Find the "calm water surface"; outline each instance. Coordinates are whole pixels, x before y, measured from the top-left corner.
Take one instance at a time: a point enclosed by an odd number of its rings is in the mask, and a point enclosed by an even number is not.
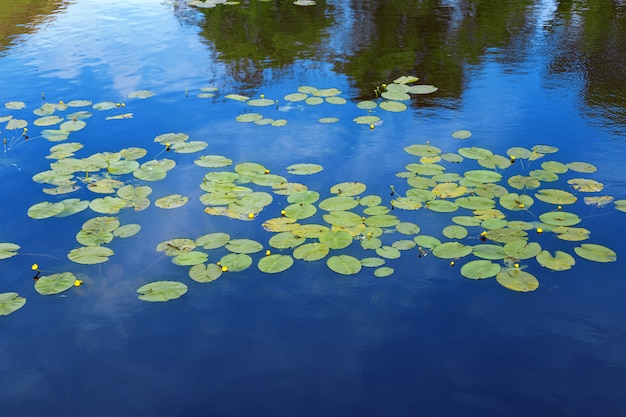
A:
[[[0,292],[15,291],[28,299],[23,309],[0,319],[0,406],[4,414],[18,416],[242,416],[351,416],[619,416],[626,410],[626,286],[623,273],[625,217],[612,206],[600,208],[577,202],[574,209],[592,233],[590,241],[616,250],[618,262],[594,263],[578,257],[572,271],[552,272],[531,259],[523,262],[541,285],[532,293],[511,292],[492,279],[476,281],[463,278],[449,260],[418,256],[415,249],[388,263],[396,273],[379,279],[368,269],[353,277],[330,272],[324,261],[297,263],[277,275],[259,273],[254,263],[247,271],[226,274],[207,285],[190,280],[187,270],[154,250],[159,242],[178,237],[195,238],[218,230],[267,244],[271,235],[260,226],[290,204],[280,195],[252,223],[204,214],[199,185],[207,170],[192,163],[201,155],[225,155],[235,163],[256,162],[327,197],[332,184],[357,180],[390,205],[390,184],[403,194],[407,183],[396,175],[417,159],[402,150],[406,145],[429,142],[449,153],[467,146],[486,147],[501,155],[514,146],[552,145],[560,148],[553,160],[590,162],[599,169],[595,174],[580,174],[604,183],[603,195],[626,198],[623,176],[625,92],[626,8],[618,2],[552,1],[320,2],[304,9],[287,2],[250,1],[198,11],[181,2],[76,0],[65,2],[10,2],[0,21],[0,102],[24,101],[26,109],[0,111],[29,121],[29,141],[17,140],[22,130],[0,130],[9,145],[0,157],[0,214],[4,220],[0,241],[20,244],[20,255],[0,261]],[[79,265],[66,260],[83,222],[98,215],[89,209],[69,217],[33,220],[25,214],[33,204],[73,197],[100,198],[84,188],[70,195],[49,196],[30,178],[49,168],[51,143],[41,137],[32,111],[45,102],[78,100],[125,102],[125,107],[95,114],[69,140],[85,144],[75,157],[139,146],[148,150],[147,159],[168,157],[178,164],[163,181],[143,183],[152,186],[152,205],[144,211],[120,211],[120,222],[141,224],[140,234],[110,243],[115,255],[101,265]],[[438,86],[437,93],[412,98],[405,113],[372,111],[384,121],[374,129],[351,122],[366,112],[355,107],[358,100],[375,99],[375,88],[402,75],[417,75],[420,83]],[[38,263],[44,275],[70,270],[86,282],[60,295],[41,296],[33,288],[31,264]],[[190,289],[182,298],[166,303],[147,303],[136,299],[136,288],[156,280],[183,281]],[[303,85],[341,89],[346,105],[290,103],[282,98]],[[421,233],[444,239],[441,231],[454,215],[423,210],[393,212],[421,227]],[[154,136],[178,131],[209,144],[196,154],[164,153]],[[235,117],[254,110],[289,123],[281,128],[236,122]],[[259,109],[223,97],[231,93],[276,99],[280,105]],[[189,204],[171,211],[154,207],[154,199],[173,193],[189,196]],[[323,165],[323,172],[302,178],[287,174],[286,167],[301,161]],[[546,232],[536,240],[546,249],[572,251],[578,242],[563,242]],[[537,201],[535,210],[516,212],[514,220],[534,221],[550,207]],[[521,175],[540,167],[541,160],[508,168]],[[127,98],[130,91],[154,90],[155,96],[145,100]],[[470,129],[473,137],[463,142],[450,136],[456,129]],[[214,99],[197,98],[205,85],[219,88]],[[106,115],[133,112],[133,119],[105,120]],[[481,168],[467,160],[451,173]],[[347,253],[360,257],[370,255],[352,245]],[[336,124],[320,124],[319,117],[339,117]],[[382,236],[385,245],[398,239],[397,233]],[[209,254],[215,263],[226,251]],[[477,244],[477,232],[463,243]],[[554,187],[570,187],[561,179]]]

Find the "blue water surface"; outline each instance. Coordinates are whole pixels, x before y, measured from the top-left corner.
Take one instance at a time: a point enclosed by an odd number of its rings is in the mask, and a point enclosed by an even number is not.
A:
[[[187,270],[154,249],[160,241],[221,231],[265,244],[272,235],[261,227],[262,221],[279,216],[288,201],[280,195],[252,223],[204,214],[199,185],[206,171],[192,162],[202,154],[225,155],[236,163],[256,162],[327,197],[332,184],[357,180],[390,205],[390,185],[403,194],[407,182],[395,175],[419,159],[403,151],[406,145],[429,142],[449,153],[468,146],[486,147],[501,155],[514,146],[553,145],[560,149],[550,160],[592,162],[599,170],[587,176],[605,184],[604,194],[626,199],[622,159],[626,149],[622,126],[582,99],[587,79],[578,72],[551,74],[548,65],[555,52],[549,27],[556,12],[553,2],[538,2],[529,9],[528,38],[512,59],[498,47],[487,50],[478,62],[464,63],[464,87],[458,96],[442,87],[429,98],[418,98],[405,113],[374,111],[384,122],[373,129],[351,121],[366,112],[355,107],[366,87],[336,69],[342,53],[347,51],[345,35],[355,23],[343,2],[330,2],[336,15],[325,45],[328,55],[300,57],[287,67],[262,69],[259,84],[238,82],[218,53],[201,34],[202,13],[177,3],[152,0],[74,0],[17,38],[0,54],[0,102],[24,101],[27,109],[1,112],[30,121],[31,140],[13,141],[22,131],[0,131],[12,145],[0,157],[0,216],[4,220],[0,241],[20,244],[20,255],[0,261],[0,292],[15,291],[28,299],[23,309],[0,319],[0,408],[6,416],[332,416],[620,416],[626,408],[626,287],[623,270],[624,212],[576,203],[576,212],[592,232],[590,242],[610,246],[618,254],[616,263],[596,263],[578,257],[572,271],[552,272],[531,259],[523,263],[541,282],[536,292],[517,293],[500,286],[495,279],[471,280],[461,277],[459,267],[432,255],[419,258],[415,249],[387,262],[396,272],[387,278],[376,278],[370,268],[353,277],[333,273],[324,262],[299,262],[277,275],[260,273],[254,264],[247,271],[226,274],[208,285],[192,281]],[[123,224],[140,223],[142,231],[130,239],[116,239],[109,245],[116,255],[101,265],[78,265],[66,259],[82,223],[98,214],[88,210],[62,219],[31,220],[25,213],[35,203],[73,197],[45,195],[30,177],[49,168],[49,142],[38,137],[32,112],[43,103],[78,99],[125,103],[108,113],[94,111],[85,129],[72,133],[69,140],[85,144],[78,157],[135,146],[149,151],[144,160],[167,157],[178,163],[165,180],[151,183],[153,204],[145,211],[124,210],[117,216]],[[31,264],[38,263],[44,274],[72,271],[86,283],[59,295],[41,296],[33,288]],[[136,288],[156,280],[182,281],[190,288],[183,298],[165,303],[149,303],[137,300]],[[340,89],[347,105],[287,103],[282,98],[302,85]],[[422,233],[445,240],[441,232],[454,215],[425,210],[392,212],[421,226]],[[166,153],[153,137],[167,132],[183,132],[209,146],[198,154]],[[223,97],[230,93],[268,97],[292,108],[254,108]],[[237,115],[252,111],[289,122],[282,128],[236,122]],[[171,211],[154,207],[154,199],[173,193],[189,196],[189,204]],[[321,164],[325,170],[310,177],[288,176],[286,166],[303,162]],[[562,242],[547,232],[535,239],[546,249],[573,252],[578,242]],[[514,219],[533,221],[550,207],[537,201],[537,209],[515,213]],[[539,168],[541,161],[520,161],[510,169],[520,173]],[[437,73],[414,74],[437,86],[448,85]],[[156,93],[150,99],[128,99],[127,94],[144,88]],[[204,85],[219,88],[213,100],[196,97]],[[470,129],[472,137],[461,142],[450,135],[458,129]],[[105,115],[133,112],[133,119],[105,120]],[[82,188],[76,195],[87,199],[102,197]],[[345,253],[360,257],[369,255],[354,245]],[[481,168],[467,160],[455,172]],[[337,124],[321,124],[319,117],[340,117]],[[478,231],[463,243],[478,244]],[[381,237],[387,245],[398,238],[390,234]],[[211,263],[226,253],[209,254]]]

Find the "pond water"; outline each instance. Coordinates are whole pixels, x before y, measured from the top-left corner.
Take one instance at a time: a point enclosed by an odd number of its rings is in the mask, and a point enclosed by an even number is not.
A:
[[[321,1],[306,7],[278,1],[248,1],[205,8],[178,1],[134,0],[14,1],[0,11],[0,135],[6,140],[0,157],[1,243],[20,245],[15,254],[0,248],[0,293],[17,293],[27,301],[21,309],[0,318],[0,405],[5,415],[34,416],[76,415],[225,416],[339,415],[442,416],[617,416],[626,408],[626,285],[623,272],[625,220],[619,201],[626,198],[622,159],[625,154],[626,4],[617,2],[539,0],[491,1]],[[350,227],[321,237],[329,253],[320,260],[307,261],[262,225],[291,218],[301,224]],[[190,242],[211,233],[227,233],[233,241],[225,247],[194,249],[210,271],[191,279],[191,265],[175,265],[172,258],[188,251]],[[188,287],[184,296],[162,303],[139,300],[136,289],[155,281],[176,281]],[[407,85],[435,86],[424,94],[410,93],[403,112],[385,110],[381,93],[399,88],[401,76],[416,76]],[[142,229],[128,237],[81,231],[96,216]],[[106,240],[110,258],[71,260],[87,234]],[[119,209],[119,188],[150,186],[149,207],[128,197]],[[481,259],[501,273],[469,280],[461,267]],[[284,181],[320,194],[311,206],[280,190]],[[74,274],[59,294],[39,295],[46,280],[64,273]],[[71,197],[91,206],[70,216],[56,216]],[[133,151],[139,165],[154,160],[175,166],[167,172],[149,162],[143,175],[133,171]],[[542,250],[569,255],[545,266],[534,257]],[[184,205],[163,209],[160,199],[174,194],[189,198]],[[343,196],[347,208],[329,218],[330,197]],[[228,94],[271,100],[269,106],[255,107]],[[542,201],[536,194],[553,188],[566,200]],[[295,163],[322,170],[308,175],[290,172]],[[474,210],[493,207],[484,219],[502,214],[507,222],[483,219]],[[491,195],[495,187],[501,184],[513,205]],[[222,212],[217,197],[225,198],[237,212]],[[384,267],[361,266],[363,258],[377,258]],[[561,235],[571,218],[577,218],[569,239]],[[371,111],[357,106],[368,99],[377,103]],[[132,96],[137,90],[155,93],[146,98]],[[463,129],[472,133],[466,140],[454,137]],[[250,240],[260,243],[263,249],[249,249]],[[377,117],[358,125],[355,117]],[[257,122],[241,122],[257,112]],[[261,272],[266,268],[286,269],[276,273]],[[299,91],[309,100],[293,101]],[[497,245],[481,253],[476,246]],[[177,263],[198,263],[183,256]]]

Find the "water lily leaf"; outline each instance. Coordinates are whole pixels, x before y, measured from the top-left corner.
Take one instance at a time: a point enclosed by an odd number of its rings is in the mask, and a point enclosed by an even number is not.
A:
[[[405,152],[406,152],[412,155],[423,157],[436,156],[441,154],[443,152],[440,148],[433,146],[429,144],[414,144],[404,148]]]
[[[353,209],[359,205],[359,200],[358,200],[351,196],[336,196],[334,197],[330,197],[326,199],[321,201],[318,205],[322,210],[331,211],[344,211]]]
[[[195,245],[203,247],[205,249],[215,249],[224,246],[230,239],[230,235],[226,233],[220,232],[214,232],[216,233],[211,233],[201,236],[195,240]]]
[[[456,216],[452,218],[452,221],[457,224],[463,226],[471,227],[476,226],[480,226],[482,222],[481,220],[475,217],[469,216]]]
[[[524,230],[508,228],[497,228],[499,229],[487,230],[485,237],[489,240],[500,243],[508,243],[514,241],[518,241],[526,238],[527,234]]]
[[[172,262],[177,265],[184,266],[190,266],[200,264],[204,264],[208,258],[208,254],[198,251],[191,251],[182,253],[172,258]]]
[[[86,125],[85,121],[79,120],[72,120],[62,123],[59,127],[59,129],[63,131],[70,132],[74,132],[83,129]]]
[[[87,246],[77,248],[70,251],[67,256],[70,260],[76,263],[83,264],[96,264],[105,262],[115,253],[110,249],[103,246]]]
[[[445,153],[441,154],[441,158],[446,161],[448,162],[455,163],[459,163],[463,162],[464,159],[461,155],[454,153],[447,152],[449,153]]]
[[[166,177],[168,171],[158,166],[149,166],[145,167],[141,167],[133,172],[133,176],[140,180],[149,181],[158,181]]]
[[[324,101],[324,99],[320,97],[309,97],[305,99],[305,103],[309,105],[318,105],[323,103]]]
[[[362,183],[358,182],[345,182],[334,185],[330,188],[330,192],[339,196],[347,197],[351,196],[355,196],[363,193],[366,189],[366,185]]]
[[[228,166],[234,162],[230,159],[220,155],[204,155],[195,160],[194,163],[199,166],[209,168],[216,168]]]
[[[410,87],[409,92],[409,93],[414,94],[430,94],[435,92],[439,89],[438,88],[432,85],[415,85]]]
[[[437,185],[437,182],[431,179],[431,178],[416,176],[407,179],[407,184],[414,188],[419,189],[426,189],[434,187]]]
[[[597,171],[597,168],[593,165],[589,163],[583,162],[571,162],[567,164],[566,164],[569,170],[570,170],[581,173],[592,173]]]
[[[502,175],[498,173],[493,171],[481,170],[471,170],[464,173],[464,177],[474,182],[479,183],[493,183],[498,182],[502,179]]]
[[[409,94],[399,91],[389,91],[389,90],[382,93],[381,96],[387,100],[398,101],[406,101],[411,99],[411,97]],[[381,107],[383,107],[382,104],[381,102]]]
[[[516,175],[508,178],[508,184],[512,187],[516,189],[522,190],[527,189],[536,189],[541,185],[540,181],[535,178],[528,176]]]
[[[227,269],[227,271],[234,272],[240,272],[250,267],[252,263],[252,259],[249,255],[242,253],[233,253],[225,255],[221,258],[219,264]]]
[[[181,143],[185,142],[189,137],[186,133],[177,133],[171,132],[169,133],[165,133],[159,135],[154,138],[154,142],[164,144],[168,143],[172,145],[174,144]]]
[[[579,247],[575,247],[574,250],[576,254],[582,258],[592,261],[599,262],[613,262],[617,260],[617,256],[614,251],[604,246],[596,244],[583,244]]]
[[[317,212],[317,208],[314,205],[310,204],[295,203],[288,206],[284,210],[284,215],[290,218],[299,220],[311,217]]]
[[[422,202],[412,198],[408,197],[398,197],[391,201],[391,205],[395,208],[406,210],[417,210],[423,207]],[[367,212],[367,214],[371,214],[371,212]]]
[[[374,227],[392,227],[401,222],[396,216],[388,214],[382,214],[380,215],[374,215],[366,218],[365,223],[367,226]]]
[[[273,186],[285,183],[287,183],[287,179],[281,176],[273,174],[265,174],[263,175],[258,175],[252,178],[253,183],[262,186]]]
[[[474,210],[473,213],[475,217],[483,221],[491,219],[496,218],[504,219],[506,217],[502,212],[497,209],[485,209],[483,210]]]
[[[5,108],[12,110],[18,110],[26,108],[26,104],[24,102],[20,101],[10,101],[5,103]]]
[[[559,148],[553,146],[547,145],[534,145],[531,150],[538,153],[545,154],[550,154],[558,152]]]
[[[14,292],[9,292],[5,293],[0,293],[0,316],[5,316],[10,314],[18,310],[24,306],[26,302],[26,298],[19,296],[19,294]]]
[[[451,225],[445,227],[442,232],[444,236],[450,239],[462,239],[468,236],[469,232],[468,231],[465,227],[457,225]]]
[[[286,101],[293,102],[297,102],[305,100],[308,96],[308,95],[304,93],[299,92],[297,93],[291,93],[284,96],[284,100]]]
[[[114,214],[119,213],[119,211],[127,206],[127,201],[123,199],[115,197],[110,197],[108,196],[103,198],[97,198],[91,201],[89,204],[90,209],[98,213],[107,214]]]
[[[151,91],[147,90],[138,90],[132,92],[128,94],[127,98],[133,98],[144,99],[149,98],[155,95],[155,93]]]
[[[460,186],[456,183],[451,183],[445,182],[437,184],[432,190],[432,193],[436,196],[442,199],[454,198],[462,196],[468,192],[468,188],[464,186]]]
[[[292,230],[291,231],[294,235],[303,237],[308,238],[317,238],[323,233],[331,229],[327,227],[322,225],[313,224],[308,225],[300,225]]]
[[[620,210],[618,211],[626,212],[626,199],[622,199],[620,200],[615,200],[614,203],[615,205],[615,209]]]
[[[380,118],[381,117],[368,115],[369,116],[359,116],[353,119],[353,120],[356,124],[367,125],[371,125],[376,123],[381,120],[380,119]]]
[[[481,223],[481,227],[487,230],[498,229],[505,227],[508,223],[505,219],[495,218],[488,218],[490,219],[483,220]]]
[[[470,159],[479,160],[492,157],[494,153],[487,149],[478,147],[462,147],[464,148],[459,148],[458,153],[464,157]]]
[[[407,235],[414,235],[419,233],[421,229],[420,228],[417,224],[409,222],[401,222],[395,225],[396,231],[402,234]]]
[[[562,162],[552,161],[546,161],[541,164],[542,168],[547,171],[552,172],[556,174],[561,174],[566,173],[569,169],[566,164],[560,163]]]
[[[169,256],[175,256],[192,251],[196,247],[196,243],[192,240],[187,238],[175,238],[160,243],[156,246],[156,250],[162,252]]]
[[[6,131],[7,130],[16,130],[25,128],[28,124],[29,123],[25,120],[21,119],[15,119],[13,118],[9,120],[5,126]]]
[[[412,163],[405,166],[408,171],[416,173],[420,175],[429,176],[433,176],[440,175],[446,168],[438,164],[424,163]]]
[[[504,249],[505,254],[510,257],[522,260],[532,258],[538,255],[542,250],[540,245],[536,242],[527,242],[524,240],[515,240],[505,244]]]
[[[525,148],[521,147],[513,147],[508,149],[506,153],[508,155],[517,159],[530,159],[531,155],[532,155],[531,151]]]
[[[329,213],[324,215],[323,214],[324,221],[334,226],[341,227],[352,227],[357,226],[363,224],[362,217],[355,213],[346,211],[333,211]]]
[[[374,276],[379,278],[383,278],[392,275],[395,271],[393,268],[389,267],[378,267],[374,272]]]
[[[288,255],[272,254],[273,255],[266,256],[260,259],[257,265],[259,270],[266,273],[277,273],[282,272],[288,269],[293,265],[294,261],[292,257]]]
[[[515,211],[526,210],[534,204],[534,200],[529,196],[524,194],[520,195],[516,193],[509,193],[500,197],[499,202],[501,206],[509,210]]]
[[[113,236],[121,238],[126,238],[131,237],[137,234],[141,230],[141,226],[138,224],[127,224],[120,227],[113,232]]]
[[[577,201],[577,197],[574,195],[566,191],[555,189],[543,189],[538,191],[535,195],[536,198],[544,202],[554,204],[572,204]]]
[[[319,118],[318,120],[320,123],[329,124],[335,123],[339,121],[341,119],[334,117],[322,117],[324,118]]]
[[[105,102],[100,102],[93,105],[92,107],[93,109],[101,111],[110,110],[117,107],[116,103],[109,101],[103,101]]]
[[[496,276],[501,270],[501,266],[488,260],[477,260],[466,263],[461,269],[461,275],[467,278],[472,279],[484,279]]]
[[[184,205],[188,202],[188,196],[183,196],[179,194],[173,194],[157,199],[155,202],[155,206],[161,208],[167,209],[171,209],[180,207]]]
[[[535,257],[537,261],[541,266],[557,271],[569,270],[575,263],[574,258],[566,252],[558,251],[555,252],[555,256],[553,256],[546,250],[544,250]]]
[[[472,210],[479,210],[490,209],[494,207],[496,202],[491,199],[477,196],[471,196],[465,197],[458,198],[453,202],[460,207]]]
[[[329,248],[325,244],[314,242],[316,243],[309,243],[299,246],[294,250],[293,254],[294,258],[301,260],[308,261],[316,261],[322,259],[327,256],[329,252]]]
[[[557,238],[568,241],[583,241],[588,239],[590,235],[590,231],[584,228],[580,228],[559,226],[552,229],[553,232],[557,234]]]
[[[385,100],[379,104],[379,107],[384,110],[391,112],[401,112],[406,110],[407,108],[406,104],[396,101]]]
[[[344,231],[331,231],[333,230],[322,233],[318,238],[320,242],[326,246],[331,249],[342,249],[349,246],[353,242],[353,237],[348,232]]]
[[[384,259],[376,257],[369,257],[361,259],[361,263],[363,267],[378,267],[384,265],[385,261]]]
[[[456,139],[460,139],[462,140],[470,138],[472,135],[470,131],[462,129],[463,130],[457,130],[452,133],[452,137]]]
[[[609,196],[596,196],[592,197],[584,197],[584,200],[585,204],[599,207],[603,207],[613,202],[614,198],[615,197]]]
[[[247,104],[252,106],[261,107],[271,106],[275,104],[274,100],[269,99],[265,98],[259,98],[257,99],[252,99],[247,101]]]
[[[434,247],[432,251],[433,255],[439,258],[448,259],[454,259],[461,258],[468,255],[472,252],[472,247],[464,245],[458,242],[446,242]]]
[[[438,239],[434,237],[425,235],[415,236],[414,240],[419,247],[432,248],[441,245],[441,241]]]
[[[396,241],[392,243],[391,247],[401,251],[413,249],[417,244],[412,240],[405,239],[401,239]]]
[[[518,269],[505,269],[496,275],[496,280],[504,287],[511,290],[521,292],[528,292],[536,290],[538,288],[539,284],[538,280],[531,274]]]
[[[544,170],[534,170],[529,173],[531,177],[535,178],[543,182],[554,182],[558,180],[558,175],[550,171]]]
[[[290,232],[282,232],[273,236],[269,239],[268,244],[272,247],[279,249],[283,249],[294,248],[300,245],[306,241],[306,238],[296,236]]]
[[[576,214],[560,211],[555,211],[541,214],[538,218],[544,223],[553,226],[574,226],[582,221]]]
[[[0,243],[0,259],[6,259],[14,256],[18,254],[17,253],[16,251],[20,249],[20,246],[16,244],[12,243]]]
[[[492,244],[479,244],[472,247],[472,254],[477,257],[490,260],[496,260],[505,259],[507,256],[504,251],[504,247],[498,245]]]
[[[177,143],[171,145],[171,149],[178,153],[193,153],[198,152],[206,148],[209,145],[203,141],[187,141],[189,142]]]
[[[189,271],[190,278],[197,282],[204,283],[212,282],[217,279],[222,275],[222,271],[221,267],[216,264],[198,264],[191,267]]]
[[[287,201],[292,204],[296,203],[309,204],[315,203],[319,198],[320,194],[315,191],[304,190],[306,191],[301,191],[292,193],[287,197]]]
[[[182,283],[174,281],[155,281],[142,286],[136,290],[139,295],[138,299],[149,302],[164,302],[175,299],[178,299],[188,291],[188,287]]]
[[[230,99],[237,101],[247,102],[247,101],[251,98],[243,95],[237,94],[231,93],[233,94],[228,94],[224,97]]]
[[[577,178],[572,179],[568,180],[568,184],[569,184],[576,190],[582,192],[597,192],[603,190],[603,184],[597,181],[589,179]]]
[[[342,97],[333,96],[331,97],[326,97],[325,100],[328,103],[336,105],[342,105],[347,103],[347,101],[346,99]]]
[[[63,211],[65,207],[63,203],[42,202],[32,205],[28,210],[27,215],[34,219],[44,219],[55,216],[59,214]]]
[[[84,246],[99,246],[111,242],[114,236],[111,232],[86,230],[82,229],[77,233],[76,238],[77,242]]]
[[[362,268],[362,264],[358,259],[353,257],[349,255],[337,255],[330,257],[327,261],[327,266],[333,271],[340,274],[345,275],[353,275],[358,273]]]
[[[377,256],[378,254],[381,258],[390,259],[396,259],[400,257],[401,256],[401,252],[397,249],[391,246],[382,246],[380,247],[375,249]]]
[[[317,173],[323,170],[323,168],[321,165],[308,163],[300,163],[298,164],[293,164],[287,167],[288,173],[295,175],[309,175]]]
[[[490,198],[490,199],[502,197],[504,195],[510,192],[504,187],[500,185],[492,183],[487,184],[481,184],[473,187],[474,194],[486,198]]]
[[[382,241],[378,238],[373,236],[367,236],[366,234],[366,237],[360,240],[361,247],[364,249],[369,250],[374,250],[381,247],[382,245]]]
[[[432,200],[425,203],[424,206],[428,209],[432,211],[439,212],[453,212],[458,209],[458,205],[451,201],[445,200]]]
[[[231,252],[236,253],[243,254],[247,254],[260,252],[263,248],[262,244],[256,241],[249,239],[231,239],[224,247]]]
[[[74,286],[76,279],[75,275],[69,272],[64,272],[62,273],[39,277],[35,284],[35,289],[39,294],[46,295],[58,294]]]
[[[500,155],[494,155],[489,157],[488,157],[477,160],[478,164],[486,168],[493,169],[505,169],[513,165],[510,159]]]
[[[39,126],[49,126],[61,123],[64,119],[58,116],[54,115],[50,115],[48,116],[44,116],[37,119],[33,122],[34,125]]]

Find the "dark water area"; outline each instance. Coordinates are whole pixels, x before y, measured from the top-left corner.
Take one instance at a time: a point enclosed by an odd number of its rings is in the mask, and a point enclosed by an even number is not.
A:
[[[0,242],[20,245],[17,255],[0,259],[0,294],[14,292],[27,299],[23,308],[0,318],[0,410],[13,416],[242,416],[322,416],[621,416],[626,408],[626,317],[623,238],[626,218],[613,201],[626,199],[623,160],[625,154],[626,4],[619,1],[320,1],[305,7],[279,1],[248,1],[202,8],[180,1],[135,0],[9,1],[0,4],[0,137],[6,140],[0,158]],[[453,240],[442,232],[458,216],[473,216],[472,211],[391,210],[394,201],[412,191],[405,177],[421,158],[404,151],[410,145],[427,143],[454,155],[462,148],[485,148],[509,161],[510,148],[549,145],[559,149],[536,159],[519,158],[508,168],[493,168],[508,191],[533,196],[533,206],[515,211],[496,204],[509,220],[529,223],[528,240],[551,252],[564,251],[576,260],[571,269],[559,272],[542,266],[534,257],[493,260],[503,269],[517,268],[536,277],[539,287],[524,293],[505,288],[495,277],[468,280],[459,270],[478,256],[439,257],[427,247],[423,257],[415,245],[393,260],[361,247],[362,233],[348,246],[312,263],[297,258],[289,269],[275,274],[258,270],[266,252],[293,256],[293,249],[274,248],[262,223],[280,215],[292,203],[269,187],[239,180],[239,185],[270,194],[274,199],[250,220],[208,215],[202,200],[208,172],[232,171],[241,163],[252,162],[320,194],[319,202],[333,196],[331,186],[356,181],[368,187],[360,196],[377,195],[392,215],[421,227],[418,235],[405,235],[386,225],[380,239],[385,247],[421,236],[479,246],[482,226],[467,226],[469,236]],[[147,151],[137,162],[168,158],[177,165],[159,182],[101,171],[73,173],[78,189],[68,194],[50,195],[32,177],[51,168],[50,148],[65,143],[81,143],[73,159],[138,147]],[[198,282],[156,247],[162,242],[220,232],[261,243],[264,250],[250,254],[252,265],[243,271],[227,271],[213,282]],[[506,181],[515,174],[528,177],[546,161],[590,163],[597,172],[566,171],[553,182],[542,180],[541,189],[564,189],[578,199],[561,210],[576,214],[590,234],[588,241],[564,241],[538,218],[556,206],[536,199],[536,189],[515,189]],[[117,194],[94,193],[87,185],[105,177],[152,189],[149,208],[104,214],[91,208],[69,216],[34,219],[27,214],[34,204],[77,198],[89,201]],[[85,222],[97,216],[115,217],[122,224],[140,224],[140,233],[104,244],[115,253],[105,263],[81,264],[67,259]],[[380,103],[383,86],[406,74],[420,78],[415,84],[436,86],[430,94],[410,94],[405,111],[363,110],[356,105],[367,99]],[[87,99],[91,104],[54,111],[66,122],[72,112],[90,111],[84,128],[55,143],[41,136],[60,125],[37,126],[36,108]],[[332,256],[381,257],[394,273],[378,278],[370,266],[351,276],[333,272],[326,262]],[[161,304],[138,300],[136,290],[151,281],[183,282],[189,289],[182,297]],[[44,276],[71,271],[84,284],[53,295],[40,295],[33,286],[34,263]],[[340,90],[346,104],[312,104],[284,99],[304,86]],[[154,137],[171,132],[184,133],[207,147],[192,154],[168,151]],[[613,249],[617,260],[596,263],[578,255],[575,249],[588,242]],[[487,169],[467,156],[461,163],[437,161],[448,174]],[[194,162],[203,155],[224,155],[233,165],[209,169]],[[288,123],[281,127],[236,121],[253,112]],[[189,197],[187,204],[171,209],[158,208],[155,200],[173,194]],[[311,175],[292,175],[286,167],[299,163],[319,164],[324,170]],[[573,178],[592,179],[602,185],[600,191],[582,192],[567,182]],[[225,97],[231,93],[276,101],[262,108]],[[223,247],[207,250],[208,264],[220,261],[230,251]],[[298,220],[302,224],[327,224],[321,207],[312,217]],[[588,196],[614,198],[600,207],[584,200]],[[378,121],[359,125],[352,119],[367,115],[380,117]],[[128,96],[139,89],[156,93],[145,100]],[[28,131],[10,126],[12,119],[26,120]],[[451,136],[462,128],[472,132],[467,140]],[[93,109],[99,102],[113,102],[111,110]],[[329,116],[340,120],[326,125],[318,120]],[[13,109],[10,102],[24,102],[25,108]],[[106,119],[132,112],[132,118]]]

